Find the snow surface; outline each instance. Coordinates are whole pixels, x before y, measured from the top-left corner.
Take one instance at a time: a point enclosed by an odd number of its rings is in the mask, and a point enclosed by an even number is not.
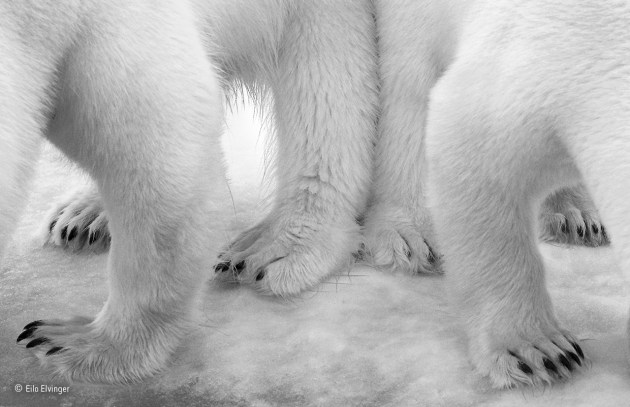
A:
[[[548,284],[560,320],[582,340],[581,344],[592,360],[592,367],[577,374],[572,381],[544,389],[491,390],[486,381],[475,375],[467,359],[464,337],[446,303],[443,278],[385,273],[361,265],[332,278],[317,289],[289,302],[261,296],[248,287],[207,282],[203,321],[177,353],[170,368],[162,376],[133,387],[92,386],[73,384],[65,395],[15,392],[15,384],[61,384],[44,375],[29,352],[14,342],[22,327],[34,319],[96,314],[106,298],[105,254],[77,254],[41,245],[42,218],[52,203],[85,179],[63,161],[51,147],[46,147],[22,222],[0,268],[0,406],[450,406],[630,406],[630,375],[628,371],[625,332],[628,305],[624,280],[610,249],[561,248],[546,245],[542,248],[549,267]],[[225,145],[234,202],[225,202],[225,217],[230,225],[226,240],[264,214],[263,196],[271,189],[262,181],[264,141],[247,108],[229,119]]]

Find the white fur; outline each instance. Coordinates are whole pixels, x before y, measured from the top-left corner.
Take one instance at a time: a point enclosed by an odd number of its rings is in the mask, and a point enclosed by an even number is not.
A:
[[[564,356],[576,368],[572,355],[578,354],[575,338],[561,328],[554,315],[550,298],[545,287],[544,266],[537,248],[536,215],[542,201],[550,192],[583,180],[600,210],[624,269],[630,267],[630,228],[625,218],[630,211],[630,120],[630,4],[626,1],[576,2],[565,0],[549,1],[480,0],[474,2],[462,22],[455,59],[432,93],[426,143],[429,171],[431,205],[442,251],[448,283],[468,332],[470,353],[475,367],[498,387],[554,381],[572,374],[562,362]],[[549,366],[549,361],[556,367],[556,374]]]
[[[285,296],[296,294],[314,286],[331,273],[341,271],[352,259],[352,253],[358,249],[359,231],[356,219],[365,209],[370,180],[377,105],[376,48],[372,4],[371,0],[358,1],[314,0],[295,2],[287,0],[193,0],[197,15],[201,18],[207,53],[219,68],[225,87],[238,93],[242,85],[266,108],[271,95],[275,139],[278,145],[274,168],[278,186],[272,210],[266,218],[236,238],[220,258],[234,272],[236,265],[243,262],[237,277],[240,281],[251,283],[264,292]],[[86,238],[78,238],[78,245],[61,238],[76,224],[87,233],[90,225],[68,216],[59,220],[57,211],[51,218],[55,222],[50,239],[56,243],[82,247]],[[79,193],[74,200],[83,207],[87,194]],[[98,215],[98,207],[93,205],[90,219]],[[107,228],[101,227],[100,236],[107,235]]]
[[[205,55],[192,8],[185,2],[157,1],[86,1],[44,0],[36,3],[0,1],[0,141],[1,193],[0,224],[2,228],[0,247],[4,247],[22,206],[27,176],[37,155],[37,141],[44,134],[94,177],[108,212],[113,240],[108,267],[110,290],[108,300],[96,318],[77,318],[70,320],[46,320],[29,334],[28,341],[45,337],[48,341],[32,348],[43,363],[68,380],[119,383],[140,379],[161,370],[194,319],[194,309],[214,235],[208,226],[212,199],[224,199],[219,141],[222,124],[222,92],[212,67]],[[50,355],[45,352],[58,347],[64,350]]]

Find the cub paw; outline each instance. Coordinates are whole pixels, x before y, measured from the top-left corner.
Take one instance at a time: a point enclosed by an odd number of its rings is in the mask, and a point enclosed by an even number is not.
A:
[[[587,192],[573,189],[563,189],[549,196],[544,204],[540,215],[541,239],[546,242],[594,247],[604,246],[610,243],[606,230],[599,217],[597,210],[587,197],[582,196]]]
[[[44,234],[48,243],[75,251],[79,251],[88,249],[96,251],[106,250],[110,244],[111,238],[109,233],[107,216],[99,196],[95,191],[90,190],[86,192],[81,191],[74,194],[68,199],[57,205],[51,210],[46,218]]]
[[[252,285],[262,292],[283,297],[293,296],[316,286],[330,275],[349,267],[353,261],[352,253],[358,249],[359,233],[358,225],[352,223],[345,225],[331,225],[301,216],[286,219],[271,216],[266,220],[244,232],[233,241],[224,253],[219,256],[219,261],[214,270],[225,279],[234,279],[239,282]]]
[[[430,222],[427,216],[423,221],[413,222],[413,216],[402,210],[395,210],[383,211],[376,209],[368,213],[363,230],[363,240],[362,255],[368,263],[378,268],[390,270],[401,270],[411,273],[441,273],[441,257],[436,251]]]

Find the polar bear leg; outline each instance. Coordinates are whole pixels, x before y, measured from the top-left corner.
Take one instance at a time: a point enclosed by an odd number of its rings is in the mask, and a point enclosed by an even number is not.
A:
[[[395,2],[377,2],[377,11],[381,81],[381,113],[379,119],[375,158],[375,172],[369,207],[364,222],[364,249],[369,261],[379,268],[404,270],[412,273],[439,271],[438,253],[431,220],[426,204],[421,176],[425,167],[423,148],[429,93],[441,73],[443,61],[437,58],[436,45],[440,44],[440,52],[448,55],[450,44],[448,21],[444,21],[440,2],[428,1],[420,3],[409,0],[400,0]]]
[[[287,24],[271,87],[274,95],[277,154],[275,162],[278,187],[273,210],[262,222],[238,236],[221,257],[216,270],[228,278],[235,276],[241,282],[250,283],[263,292],[283,296],[294,295],[315,286],[331,273],[343,271],[353,260],[352,255],[358,248],[360,237],[356,219],[365,208],[370,179],[377,101],[375,32],[371,1],[363,0],[352,2],[325,2],[307,1],[298,3],[295,15]]]
[[[66,379],[89,382],[126,383],[144,378],[160,370],[195,320],[195,310],[204,270],[212,260],[208,251],[219,237],[210,230],[209,221],[212,216],[211,201],[223,188],[219,139],[222,120],[222,94],[194,27],[194,18],[186,3],[169,2],[149,7],[135,6],[97,7],[96,16],[86,16],[85,21],[90,27],[67,54],[60,78],[61,83],[55,119],[50,130],[50,139],[95,178],[108,213],[112,242],[108,265],[110,293],[106,303],[96,318],[51,319],[29,323],[18,339],[34,352],[44,365]]]
[[[472,51],[455,63],[433,91],[427,133],[431,206],[442,249],[445,257],[444,266],[449,288],[468,333],[470,353],[474,367],[497,387],[510,387],[521,384],[543,384],[569,377],[573,370],[584,364],[584,356],[576,338],[561,327],[555,317],[551,301],[545,286],[544,266],[538,249],[535,217],[541,201],[553,189],[576,182],[578,174],[562,144],[553,135],[552,129],[536,116],[522,110],[537,105],[537,100],[520,101],[523,94],[501,82],[501,91],[492,88],[497,81],[491,64],[485,64],[483,51],[472,60]],[[488,95],[507,95],[500,101],[492,100]]]

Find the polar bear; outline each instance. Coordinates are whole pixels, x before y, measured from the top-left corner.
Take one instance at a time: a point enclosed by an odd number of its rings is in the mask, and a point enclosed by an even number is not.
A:
[[[442,257],[435,236],[422,177],[424,145],[418,141],[424,137],[430,91],[453,60],[460,15],[474,1],[470,0],[396,0],[386,1],[375,1],[378,38],[379,62],[381,89],[379,101],[381,111],[378,126],[373,187],[364,225],[364,246],[372,264],[382,268],[431,273],[439,272]],[[609,244],[605,229],[601,224],[598,212],[587,191],[582,185],[553,192],[545,201],[540,210],[540,234],[544,241],[591,246],[600,246]]]
[[[577,2],[566,0],[548,1],[480,0],[466,3],[467,11],[457,2],[451,2],[447,19],[456,29],[446,44],[456,49],[454,61],[431,93],[426,143],[429,205],[433,214],[448,284],[469,336],[469,353],[476,369],[498,387],[548,383],[569,377],[586,360],[576,337],[559,326],[545,284],[545,268],[536,244],[536,211],[544,197],[552,191],[583,181],[602,214],[623,269],[630,268],[630,228],[626,219],[630,210],[630,30],[630,3],[626,1]]]
[[[271,216],[232,247],[228,261],[245,261],[247,270],[240,274],[279,294],[291,294],[309,286],[344,263],[359,233],[354,214],[361,212],[367,194],[377,97],[376,64],[373,14],[370,1],[200,0],[190,1],[44,0],[37,3],[0,0],[0,143],[0,251],[6,246],[26,196],[26,187],[43,134],[94,178],[101,206],[108,214],[107,225],[112,237],[108,266],[110,292],[106,304],[95,318],[37,320],[25,326],[18,338],[58,375],[68,379],[87,382],[126,383],[142,379],[162,369],[193,321],[205,270],[210,266],[222,233],[207,226],[217,204],[228,200],[219,143],[223,120],[224,82],[242,83],[254,89],[267,88],[273,92],[282,160],[278,167],[282,188]]]
[[[378,101],[378,85],[373,0],[348,1],[226,0],[192,0],[201,19],[207,53],[218,68],[228,96],[234,96],[244,86],[264,108],[272,95],[274,132],[277,149],[274,172],[277,178],[274,204],[269,214],[256,225],[240,234],[224,251],[216,268],[220,275],[253,285],[262,292],[284,297],[294,295],[311,288],[333,272],[339,272],[351,263],[360,243],[360,230],[357,220],[365,209],[371,178],[373,148]],[[77,249],[107,247],[109,240],[107,217],[95,188],[75,192],[50,211],[45,232],[52,243]]]

